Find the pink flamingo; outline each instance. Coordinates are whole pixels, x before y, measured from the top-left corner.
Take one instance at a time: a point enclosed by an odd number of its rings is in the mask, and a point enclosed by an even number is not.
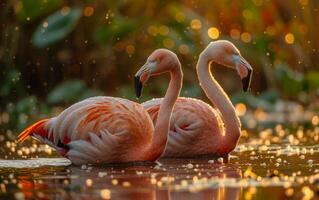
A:
[[[244,92],[248,90],[250,83],[253,70],[247,61],[241,55],[238,49],[231,43],[227,41],[220,40],[220,41],[211,42],[201,54],[196,68],[200,84],[206,95],[218,110],[215,109],[208,104],[198,99],[179,97],[175,104],[171,120],[168,143],[163,157],[192,157],[202,155],[217,155],[221,156],[226,155],[236,147],[240,134],[241,125],[234,108],[226,93],[214,78],[211,73],[210,68],[211,63],[215,62],[233,69],[236,69],[242,80]],[[142,104],[151,116],[153,123],[156,122],[160,106],[164,101],[161,99],[153,99]]]
[[[56,149],[59,154],[71,160],[75,164],[94,163],[118,163],[138,161],[155,161],[163,152],[166,145],[171,113],[176,100],[179,96],[182,85],[182,80],[183,76],[178,58],[175,54],[169,51],[160,49],[155,51],[151,54],[146,62],[137,73],[136,78],[139,88],[147,81],[148,77],[166,72],[170,72],[171,78],[168,89],[165,95],[162,105],[159,109],[158,121],[154,126],[148,114],[142,105],[125,99],[113,97],[92,97],[72,105],[57,116],[49,119],[42,120],[32,125],[22,132],[18,137],[18,142],[22,142],[30,136],[32,136]]]

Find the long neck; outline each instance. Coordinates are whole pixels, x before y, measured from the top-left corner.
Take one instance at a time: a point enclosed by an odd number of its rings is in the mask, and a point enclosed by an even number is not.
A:
[[[233,150],[236,146],[240,135],[240,129],[241,125],[236,113],[235,109],[227,95],[212,75],[210,68],[210,66],[213,61],[205,51],[200,55],[196,70],[197,68],[197,73],[200,84],[206,95],[221,113],[224,124],[224,128],[225,130],[221,136],[218,147],[217,152],[221,154],[226,154]]]
[[[172,113],[174,105],[180,93],[182,86],[182,82],[183,74],[180,66],[176,69],[171,71],[170,74],[170,81],[167,92],[166,93],[164,99],[163,99],[160,107],[159,112],[154,131],[152,143],[148,152],[147,159],[150,160],[156,160],[164,151],[165,150],[167,141],[170,123],[170,120]]]

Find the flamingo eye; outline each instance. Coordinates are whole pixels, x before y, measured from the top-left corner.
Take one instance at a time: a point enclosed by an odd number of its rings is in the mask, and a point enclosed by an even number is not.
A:
[[[161,60],[158,58],[154,58],[156,59],[149,61],[153,63],[157,62],[157,63]]]
[[[154,58],[156,59],[152,59],[147,62],[151,63],[149,64],[153,66],[158,64],[160,60],[159,58]]]
[[[153,59],[155,60],[149,60],[149,69],[152,71],[150,72],[155,71],[156,67],[158,62],[157,59]]]
[[[149,63],[153,64],[154,63],[158,60],[156,59],[152,60],[149,60]]]

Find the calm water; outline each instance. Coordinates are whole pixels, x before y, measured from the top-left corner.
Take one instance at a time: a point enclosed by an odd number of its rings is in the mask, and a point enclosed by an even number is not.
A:
[[[162,159],[156,164],[142,164],[115,166],[74,166],[66,159],[56,157],[49,147],[31,141],[18,147],[14,143],[4,142],[2,150],[5,159],[0,160],[0,199],[142,199],[273,199],[319,199],[319,127],[309,131],[298,130],[292,135],[285,134],[285,130],[277,127],[274,131],[266,130],[259,133],[258,137],[248,137],[246,132],[237,148],[231,155],[225,164],[226,159]]]

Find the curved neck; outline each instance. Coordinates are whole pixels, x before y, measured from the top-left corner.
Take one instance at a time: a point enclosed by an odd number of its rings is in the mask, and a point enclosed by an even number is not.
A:
[[[148,151],[147,160],[155,160],[160,157],[165,150],[169,132],[170,120],[175,102],[179,96],[182,86],[183,74],[180,65],[177,69],[170,71],[170,82],[166,93],[164,97],[160,106],[158,117],[156,122],[153,136],[153,140],[149,150]]]
[[[206,54],[204,49],[204,52],[200,55],[198,63],[196,68],[198,77],[200,84],[206,95],[221,113],[224,124],[224,131],[218,146],[217,152],[222,154],[226,154],[233,150],[236,146],[240,135],[240,129],[241,125],[236,113],[235,109],[227,95],[212,75],[210,68],[211,64],[214,60],[210,58],[209,54]]]

